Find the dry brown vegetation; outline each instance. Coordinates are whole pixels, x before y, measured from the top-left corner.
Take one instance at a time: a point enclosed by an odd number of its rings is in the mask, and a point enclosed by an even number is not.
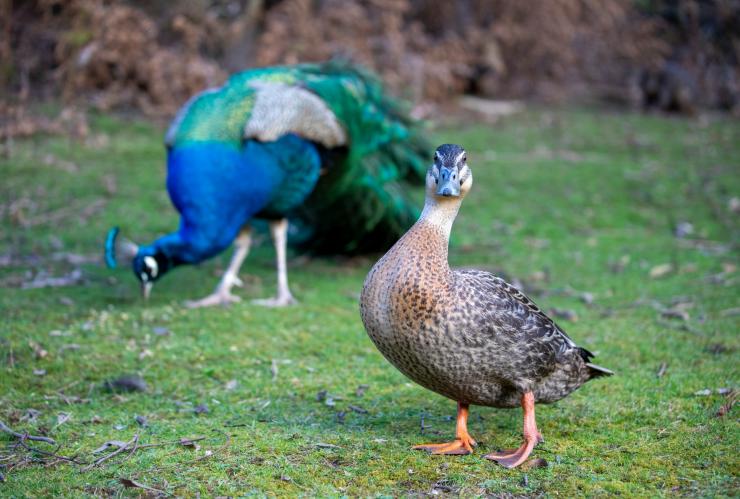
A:
[[[67,102],[84,100],[98,108],[136,108],[150,115],[170,115],[195,91],[221,83],[229,72],[252,66],[345,58],[374,68],[395,91],[415,101],[444,101],[464,93],[493,98],[538,98],[550,100],[587,95],[687,112],[701,106],[738,110],[740,42],[740,6],[722,1],[658,0],[636,3],[619,0],[554,0],[526,2],[515,0],[461,0],[453,3],[428,0],[201,0],[192,2],[73,0],[0,1],[5,37],[0,49],[4,56],[0,74],[15,96],[25,99],[30,95],[63,96]]]

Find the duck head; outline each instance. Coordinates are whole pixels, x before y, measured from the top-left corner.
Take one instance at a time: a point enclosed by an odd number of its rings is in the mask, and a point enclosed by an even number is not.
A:
[[[435,150],[434,161],[428,172],[426,183],[427,198],[433,198],[437,201],[454,200],[458,202],[465,196],[472,186],[473,180],[471,171],[467,164],[467,157],[466,152],[461,146],[453,144],[442,144]]]

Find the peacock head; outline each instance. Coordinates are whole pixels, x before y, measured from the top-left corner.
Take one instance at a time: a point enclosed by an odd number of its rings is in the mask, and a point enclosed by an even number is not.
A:
[[[148,300],[153,285],[169,268],[167,257],[160,251],[152,247],[141,247],[132,262],[133,271],[141,283],[142,296]]]
[[[105,250],[105,260],[108,268],[116,268],[119,263],[131,263],[134,273],[141,283],[142,295],[146,300],[149,296],[154,282],[162,276],[170,267],[169,260],[160,249],[152,246],[139,246],[124,237],[119,237],[120,231],[117,226],[110,230],[106,239]]]
[[[472,173],[467,164],[467,157],[466,152],[461,146],[453,144],[442,144],[435,150],[434,161],[428,172],[426,183],[427,195],[440,200],[452,199],[460,200],[465,196],[472,186],[473,180]]]

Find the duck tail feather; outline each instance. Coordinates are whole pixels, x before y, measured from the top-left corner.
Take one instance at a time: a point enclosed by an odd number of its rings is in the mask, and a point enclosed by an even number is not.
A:
[[[590,378],[594,378],[604,376],[609,376],[614,375],[614,372],[608,369],[598,365],[591,363],[586,363],[586,365],[589,369]]]
[[[588,350],[582,347],[578,347],[578,351],[581,357],[585,362],[589,362],[594,356],[595,358],[595,354],[594,354]]]

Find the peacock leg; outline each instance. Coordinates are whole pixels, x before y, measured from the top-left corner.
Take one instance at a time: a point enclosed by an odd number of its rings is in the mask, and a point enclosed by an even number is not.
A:
[[[532,392],[526,392],[522,397],[521,403],[524,415],[524,422],[523,427],[524,441],[518,449],[507,450],[502,452],[489,454],[483,457],[493,460],[508,468],[513,468],[518,466],[524,462],[529,456],[536,444],[545,441],[536,426],[534,403],[534,396]]]
[[[215,291],[210,295],[199,300],[186,302],[186,306],[192,308],[205,307],[219,305],[226,305],[240,301],[239,297],[231,293],[231,290],[234,285],[241,287],[243,284],[238,275],[241,266],[249,251],[251,243],[251,229],[246,225],[240,232],[235,241],[235,250],[229,265]]]
[[[287,249],[287,235],[288,223],[287,219],[270,222],[270,230],[276,252],[277,266],[277,296],[273,298],[254,300],[253,303],[260,305],[274,307],[281,307],[297,303],[290,291],[288,286],[286,253]]]
[[[473,447],[478,445],[469,434],[467,430],[468,409],[469,405],[467,404],[458,403],[458,410],[456,428],[456,438],[453,442],[437,444],[425,444],[414,446],[413,449],[420,450],[425,450],[433,454],[458,455],[466,455],[472,453]]]

